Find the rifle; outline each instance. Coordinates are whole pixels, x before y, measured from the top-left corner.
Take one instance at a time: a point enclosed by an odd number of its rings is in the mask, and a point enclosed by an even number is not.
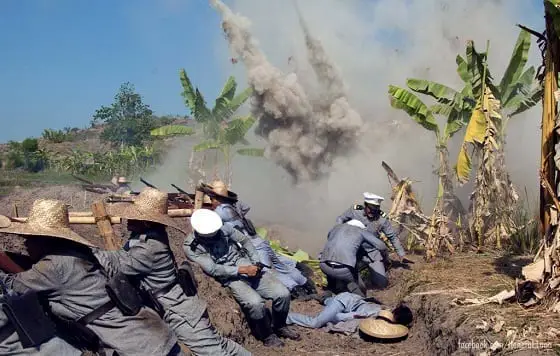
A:
[[[143,179],[144,178],[140,177],[140,181],[147,186],[154,189],[158,189],[157,187]]]
[[[179,193],[184,194],[188,199],[188,201],[192,203],[192,199],[194,198],[194,194],[190,194],[184,190],[180,188],[176,185],[175,184],[171,184],[172,187],[176,189]]]
[[[94,183],[84,178],[79,177],[73,174],[71,174],[72,177],[89,185],[94,185]]]

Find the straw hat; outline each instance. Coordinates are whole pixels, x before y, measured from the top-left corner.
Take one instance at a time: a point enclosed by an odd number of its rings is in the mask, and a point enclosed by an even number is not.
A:
[[[369,336],[380,339],[398,339],[404,337],[408,334],[408,329],[406,326],[392,323],[386,320],[380,313],[380,318],[368,318],[361,321],[359,325],[359,328],[361,332]]]
[[[126,177],[122,176],[119,176],[117,180],[117,184],[125,184],[129,183],[129,182]]]
[[[228,200],[235,201],[239,200],[237,194],[233,192],[228,190],[227,185],[223,181],[219,180],[214,180],[211,184],[207,185],[208,184],[202,184],[203,189],[207,194],[217,196]]]
[[[39,199],[34,202],[25,223],[14,222],[5,216],[1,216],[0,221],[0,232],[9,234],[30,235],[35,235],[60,238],[72,241],[91,247],[96,247],[94,245],[70,229],[69,225],[68,208],[62,201],[54,200]]]
[[[222,219],[220,217],[217,213],[211,210],[207,209],[198,209],[192,214],[190,222],[192,227],[194,231],[201,235],[211,235],[217,232],[223,225]]]
[[[153,188],[147,187],[140,192],[132,202],[115,203],[107,205],[107,211],[109,215],[116,216],[129,220],[136,220],[147,221],[162,224],[176,229],[186,234],[186,231],[177,224],[168,214],[168,194]]]

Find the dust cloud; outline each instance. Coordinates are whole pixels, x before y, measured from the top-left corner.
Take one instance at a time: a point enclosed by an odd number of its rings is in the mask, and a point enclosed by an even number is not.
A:
[[[370,191],[385,196],[384,209],[390,208],[390,186],[381,165],[382,160],[388,162],[399,176],[407,176],[415,180],[424,209],[431,210],[438,184],[433,174],[436,164],[434,155],[435,137],[407,117],[404,113],[390,108],[387,91],[389,83],[404,86],[407,77],[419,77],[444,83],[457,89],[462,85],[456,71],[455,58],[458,53],[464,54],[465,42],[472,39],[480,50],[490,40],[489,65],[494,77],[501,78],[518,34],[517,22],[542,31],[542,11],[533,9],[532,0],[492,1],[413,0],[409,1],[380,0],[374,1],[308,0],[297,3],[311,35],[320,42],[324,51],[343,79],[349,107],[354,108],[363,119],[365,132],[356,141],[357,149],[350,154],[333,157],[327,176],[314,181],[302,181],[294,186],[290,174],[271,160],[239,156],[235,157],[232,189],[252,207],[250,214],[255,220],[287,226],[293,229],[281,237],[291,246],[301,247],[314,254],[320,249],[337,215],[355,202],[360,202],[362,191]],[[294,117],[307,112],[326,96],[309,59],[309,52],[295,6],[286,0],[235,0],[226,2],[230,8],[250,20],[242,22],[249,30],[262,54],[283,79],[297,77],[299,85],[297,91],[306,93],[307,102],[285,108]],[[536,108],[510,121],[508,132],[507,163],[514,182],[521,190],[526,186],[531,197],[536,197],[540,109]],[[223,58],[223,76],[234,74],[242,88],[269,74],[247,71],[241,60],[234,65],[230,62],[237,50],[229,48],[227,37],[216,38],[216,55]],[[456,158],[461,132],[450,144],[451,159]],[[529,63],[537,66],[541,60],[534,42]],[[250,136],[251,145],[265,147],[268,142],[259,136]],[[177,174],[177,180],[186,181],[185,172],[172,167],[168,174]],[[189,153],[183,147],[171,154],[188,160]],[[467,186],[458,191],[465,199],[469,192]],[[291,136],[287,143],[280,144],[294,145]]]

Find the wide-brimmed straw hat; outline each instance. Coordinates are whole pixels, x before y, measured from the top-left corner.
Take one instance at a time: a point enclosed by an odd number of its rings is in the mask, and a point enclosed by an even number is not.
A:
[[[368,318],[361,321],[359,325],[359,328],[361,332],[371,337],[379,339],[399,339],[405,337],[408,333],[409,329],[403,325],[393,323],[387,320],[381,315],[377,318]]]
[[[190,222],[193,229],[197,234],[203,235],[211,235],[215,233],[223,226],[223,222],[219,215],[215,212],[211,210],[207,209],[198,209],[192,214]]]
[[[39,199],[33,203],[26,222],[22,223],[13,221],[7,217],[3,216],[0,219],[0,232],[9,234],[30,235],[52,237],[64,239],[85,245],[91,247],[96,247],[94,245],[70,229],[69,225],[68,206],[60,200],[53,200]]]
[[[186,234],[186,231],[178,225],[174,219],[168,215],[168,194],[153,188],[146,187],[130,202],[107,204],[107,213],[112,216],[117,216],[129,220],[136,220],[147,221],[162,224],[173,228]]]
[[[227,185],[223,181],[219,180],[215,180],[209,184],[201,184],[203,191],[207,194],[211,196],[215,196],[221,198],[232,201],[237,201],[238,199],[237,194],[227,189]]]

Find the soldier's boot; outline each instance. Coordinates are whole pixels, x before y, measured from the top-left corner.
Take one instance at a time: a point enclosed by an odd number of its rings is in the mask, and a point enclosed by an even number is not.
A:
[[[265,347],[283,347],[285,344],[279,339],[277,335],[273,333],[270,316],[267,310],[264,317],[260,319],[248,319],[249,325],[253,334],[257,340],[262,341]]]
[[[286,324],[286,319],[289,312],[283,312],[279,313],[273,312],[273,321],[274,333],[280,337],[289,339],[294,340],[301,340],[300,334]]]

